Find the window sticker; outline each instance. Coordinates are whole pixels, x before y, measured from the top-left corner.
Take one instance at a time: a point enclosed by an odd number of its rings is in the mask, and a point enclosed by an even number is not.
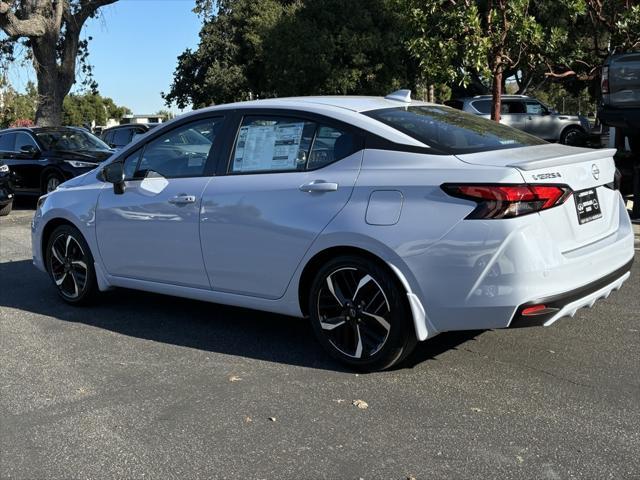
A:
[[[233,172],[239,172],[274,170],[289,170],[296,169],[297,158],[304,126],[304,121],[294,123],[283,123],[271,125],[259,125],[241,126],[234,155]]]

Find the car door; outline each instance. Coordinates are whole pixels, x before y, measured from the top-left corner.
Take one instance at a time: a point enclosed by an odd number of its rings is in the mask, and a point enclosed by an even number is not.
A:
[[[207,185],[202,203],[200,231],[205,266],[214,290],[273,299],[283,295],[298,265],[316,237],[348,201],[361,165],[363,139],[357,131],[345,125],[332,123],[326,119],[312,119],[296,112],[284,113],[248,113],[241,119],[236,119],[235,136],[227,150],[228,166]]]
[[[217,132],[225,119],[221,116],[200,118],[178,125],[155,136],[124,159],[125,179],[125,192],[117,195],[112,188],[103,188],[99,196],[96,212],[96,232],[101,258],[108,273],[116,276],[209,289],[210,285],[203,263],[199,233],[199,212],[203,191],[213,172],[219,138],[210,132]]]
[[[503,99],[501,103],[501,117],[500,122],[511,127],[523,130],[526,128],[526,109],[523,101],[519,100]]]
[[[41,174],[44,167],[44,160],[40,156],[41,150],[34,138],[28,132],[16,132],[15,136],[14,153],[11,168],[14,171],[16,186],[22,190],[34,192],[41,192]],[[31,147],[32,150],[28,152],[23,151],[23,147]]]
[[[533,100],[526,102],[526,124],[525,131],[531,134],[544,139],[550,139],[554,137],[556,129],[554,126],[554,119],[546,107],[537,101]]]

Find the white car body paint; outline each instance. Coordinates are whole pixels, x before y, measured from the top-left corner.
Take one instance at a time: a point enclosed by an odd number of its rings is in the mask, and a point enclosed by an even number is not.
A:
[[[353,247],[365,250],[385,262],[405,287],[418,339],[422,340],[449,330],[507,328],[521,305],[573,291],[606,277],[631,261],[634,254],[634,235],[620,193],[604,186],[613,181],[615,168],[611,150],[590,150],[550,144],[459,155],[429,154],[429,146],[359,112],[405,105],[401,102],[374,97],[314,97],[299,99],[275,99],[218,106],[181,116],[137,139],[109,161],[118,161],[143,143],[196,114],[262,109],[309,112],[344,122],[408,148],[423,147],[421,152],[368,148],[321,169],[304,173],[305,182],[318,179],[330,182],[338,178],[339,189],[350,188],[333,215],[325,212],[322,222],[309,226],[291,210],[279,210],[259,195],[251,203],[258,215],[247,211],[242,224],[218,225],[221,201],[231,207],[243,206],[238,177],[222,176],[198,180],[199,203],[193,214],[199,215],[200,245],[204,256],[201,273],[186,272],[200,284],[169,281],[171,270],[144,277],[126,269],[136,258],[121,258],[124,274],[115,275],[104,262],[106,231],[97,238],[96,211],[100,211],[101,195],[112,196],[111,186],[98,179],[97,170],[67,182],[41,200],[32,227],[33,260],[38,269],[45,270],[42,248],[43,234],[48,223],[63,220],[76,226],[84,236],[94,256],[99,288],[125,287],[302,317],[298,288],[304,268],[314,256],[332,247]],[[449,196],[440,187],[443,183],[540,184],[567,184],[575,191],[596,188],[604,217],[579,226],[573,197],[559,206],[541,212],[503,220],[469,220],[464,218],[476,208],[473,202]],[[274,245],[276,235],[296,235],[298,257],[273,277],[277,281],[261,292],[265,277],[260,255],[274,255],[268,251],[250,251],[259,247],[255,239],[234,234],[242,228],[260,235],[268,230],[266,246]],[[401,214],[382,225],[367,222],[367,210],[373,191],[397,191],[402,197]],[[563,306],[546,325],[618,289],[629,275],[625,273],[601,288]],[[202,242],[203,231],[225,244],[227,259],[215,258],[215,245]],[[128,205],[128,222],[143,222],[133,205]],[[240,273],[227,271],[234,262],[244,262]],[[228,286],[217,288],[220,275],[227,275]],[[167,255],[158,247],[147,255]],[[297,189],[303,182],[296,183],[296,196],[310,195]],[[158,211],[152,218],[168,222]],[[258,277],[249,278],[252,267]],[[243,250],[252,258],[247,263]],[[158,256],[156,266],[163,265]]]

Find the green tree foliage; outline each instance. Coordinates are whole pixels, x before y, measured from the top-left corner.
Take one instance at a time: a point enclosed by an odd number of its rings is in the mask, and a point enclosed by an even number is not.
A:
[[[63,125],[71,125],[80,126],[94,122],[97,125],[105,125],[108,119],[111,118],[118,120],[131,111],[126,107],[117,106],[111,98],[103,98],[99,94],[91,93],[83,94],[70,94],[65,98],[63,106]]]
[[[507,72],[516,70],[536,54],[543,41],[543,28],[530,13],[530,0],[408,0],[407,4],[410,14],[410,24],[416,34],[408,43],[409,50],[419,61],[422,75],[430,82],[453,81],[465,85],[474,82],[482,84],[483,80],[492,85],[493,97],[492,119],[500,120],[500,98]]]
[[[173,83],[164,97],[168,105],[174,102],[181,108],[191,104],[195,107],[240,100],[278,96],[312,94],[381,94],[402,86],[413,86],[417,62],[410,57],[403,44],[407,39],[402,16],[393,0],[309,0],[303,1],[267,0],[228,0],[219,4],[215,15],[212,1],[200,0],[198,12],[205,18],[197,51],[187,50],[179,57]]]
[[[63,100],[76,81],[76,66],[80,65],[80,70],[87,78],[87,86],[94,91],[97,85],[91,78],[91,66],[87,63],[88,40],[80,40],[80,33],[87,19],[94,17],[102,6],[113,3],[118,0],[0,0],[0,56],[12,61],[16,51],[15,47],[18,43],[27,48],[29,58],[33,63],[37,78],[38,104],[36,112],[36,123],[40,125],[59,125],[62,120]]]
[[[25,120],[34,121],[38,96],[36,88],[32,82],[28,82],[26,86],[25,93],[19,93],[8,85],[1,89],[2,109],[0,111],[0,128],[6,128],[14,124],[20,120]]]
[[[506,78],[515,78],[517,85],[517,93],[525,93],[529,90],[542,91],[549,82],[562,82],[563,89],[576,98],[588,87],[592,97],[597,93],[599,68],[610,51],[621,51],[640,47],[640,4],[634,0],[397,0],[407,13],[413,37],[408,42],[408,48],[419,61],[421,74],[430,81],[442,81],[451,85],[460,93],[460,85],[469,93],[485,93],[499,75],[504,86]]]

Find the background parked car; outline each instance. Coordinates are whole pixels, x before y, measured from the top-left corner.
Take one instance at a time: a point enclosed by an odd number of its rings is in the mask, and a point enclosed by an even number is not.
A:
[[[640,153],[640,52],[629,52],[610,56],[605,62],[602,69],[601,89],[602,97],[602,104],[599,113],[599,117],[604,124],[621,129],[629,139],[631,150],[636,153]]]
[[[534,98],[522,95],[506,95],[502,97],[501,110],[501,123],[521,130],[549,141],[559,142],[565,144],[575,145],[583,143],[591,129],[589,121],[585,116],[566,115],[560,114]],[[492,99],[491,95],[479,95],[481,96],[470,97],[447,101],[446,105],[485,117],[490,118]]]
[[[31,194],[40,195],[55,190],[60,183],[91,170],[112,154],[113,150],[98,138],[84,129],[73,127],[35,127],[33,128],[14,128],[0,131],[0,158],[13,172],[13,183],[16,194]]]
[[[13,196],[14,194],[11,181],[11,173],[8,166],[0,159],[0,216],[8,215],[11,212],[13,203]]]
[[[159,125],[159,123],[147,123],[143,124],[129,124],[117,126],[106,129],[101,133],[100,137],[106,144],[115,149],[119,149],[130,143],[136,136],[141,135]]]

